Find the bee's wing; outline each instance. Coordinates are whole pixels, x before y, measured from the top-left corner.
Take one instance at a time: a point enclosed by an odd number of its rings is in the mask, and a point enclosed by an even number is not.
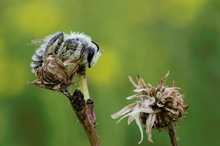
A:
[[[32,40],[30,41],[32,42],[27,45],[37,45],[38,46],[46,42],[45,41],[44,39],[34,39],[36,40]]]

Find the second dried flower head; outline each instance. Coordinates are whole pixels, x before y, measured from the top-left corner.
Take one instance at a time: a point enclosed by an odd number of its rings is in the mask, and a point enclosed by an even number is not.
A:
[[[136,84],[133,79],[129,76],[130,81],[135,88],[134,91],[137,94],[127,97],[128,100],[135,99],[135,102],[128,105],[116,113],[112,115],[113,120],[114,119],[121,117],[120,121],[126,117],[128,117],[128,124],[135,120],[138,127],[139,127],[141,134],[141,139],[139,143],[141,143],[143,139],[143,130],[145,127],[148,141],[153,142],[152,137],[152,129],[157,129],[159,130],[168,128],[168,126],[173,125],[180,119],[185,116],[185,111],[188,106],[184,104],[183,95],[179,91],[180,88],[176,87],[174,82],[172,87],[168,87],[164,85],[169,74],[169,71],[161,80],[157,86],[155,87],[149,84],[147,85],[141,77],[137,74],[137,79],[138,83]]]

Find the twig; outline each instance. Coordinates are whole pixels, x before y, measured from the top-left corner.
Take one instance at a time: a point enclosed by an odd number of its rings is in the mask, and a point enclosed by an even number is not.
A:
[[[75,92],[71,95],[69,91],[67,90],[62,90],[61,92],[66,96],[67,96],[70,101],[72,107],[81,124],[82,124],[85,131],[89,140],[91,146],[100,146],[99,141],[99,139],[96,130],[96,119],[95,115],[93,111],[94,103],[91,99],[87,99],[87,101],[85,101],[83,93],[79,90],[75,90]]]
[[[174,146],[178,146],[177,139],[174,129],[174,126],[172,124],[168,126],[168,130],[171,142],[171,145]]]

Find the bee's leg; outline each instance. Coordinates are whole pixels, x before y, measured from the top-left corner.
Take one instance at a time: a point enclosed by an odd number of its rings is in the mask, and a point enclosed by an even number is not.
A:
[[[57,49],[59,49],[63,41],[64,37],[64,33],[62,32],[60,32],[58,33],[51,38],[48,43],[46,47],[45,52],[46,52],[44,56],[45,57],[49,54],[56,54]],[[51,48],[53,47],[53,44],[58,40],[57,46],[55,48]]]
[[[65,60],[68,59],[69,55],[74,52],[73,39],[69,39],[65,40],[64,44],[61,46],[57,55],[58,56],[63,59]]]
[[[62,46],[61,46],[64,41],[64,34],[62,33],[58,38],[58,40],[57,45],[52,48],[52,50],[54,54],[54,55],[59,53],[59,51]]]
[[[78,68],[79,64],[78,62],[73,62],[72,60],[68,60],[63,63],[64,65],[65,66],[69,66],[67,65],[71,66],[70,70],[69,71],[70,74],[74,74]]]
[[[79,70],[80,62],[81,60],[76,61],[78,62],[73,62],[72,60],[68,60],[64,62],[64,65],[67,66],[68,65],[72,67],[69,69],[69,75],[71,80],[72,78],[73,77],[76,72],[77,74],[78,68]]]

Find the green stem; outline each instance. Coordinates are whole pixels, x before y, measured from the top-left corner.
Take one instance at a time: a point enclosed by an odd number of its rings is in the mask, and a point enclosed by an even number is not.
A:
[[[80,89],[84,96],[85,101],[87,101],[87,99],[90,99],[88,88],[87,83],[87,81],[84,73],[83,75],[79,74],[78,74],[79,85]]]

